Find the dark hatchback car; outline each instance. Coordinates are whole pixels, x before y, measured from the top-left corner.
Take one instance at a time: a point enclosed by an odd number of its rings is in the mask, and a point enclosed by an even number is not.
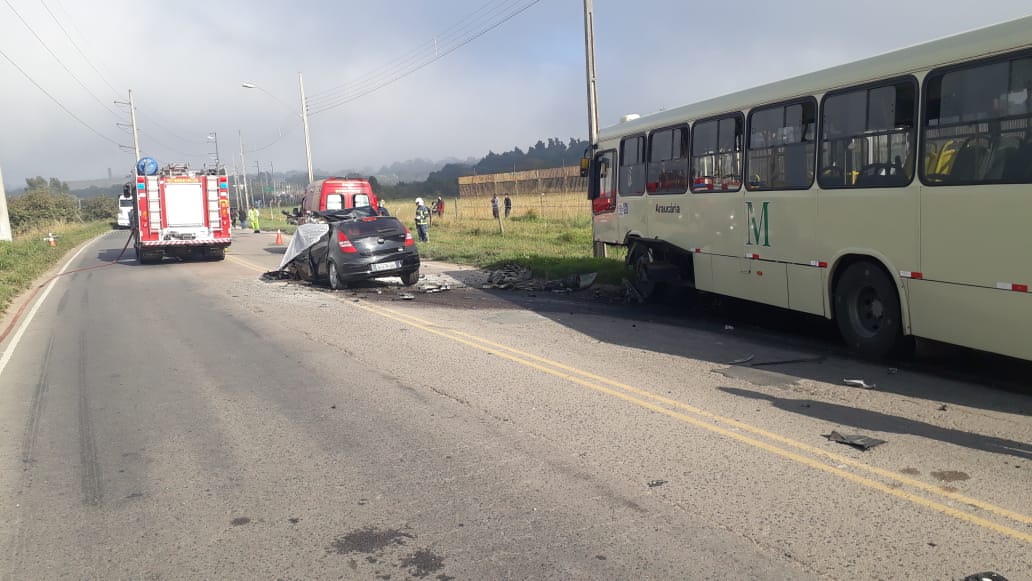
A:
[[[400,276],[405,285],[415,285],[419,279],[420,258],[411,233],[397,218],[347,211],[335,213],[320,213],[320,217],[328,221],[326,232],[291,260],[287,268],[299,277],[311,280],[328,280],[330,287],[334,289],[342,288],[351,282],[391,276]]]

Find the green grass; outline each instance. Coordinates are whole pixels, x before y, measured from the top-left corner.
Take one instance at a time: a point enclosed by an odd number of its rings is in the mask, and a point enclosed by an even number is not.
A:
[[[466,210],[477,200],[463,200],[464,211],[446,214],[432,223],[429,243],[419,243],[420,255],[426,259],[444,261],[490,269],[512,264],[528,267],[536,278],[557,279],[568,275],[595,272],[599,274],[597,281],[604,284],[618,284],[626,274],[621,251],[608,258],[593,258],[591,217],[587,210],[576,212],[571,210],[572,204],[587,206],[581,195],[567,196],[571,200],[563,200],[560,194],[555,194],[555,203],[528,207],[503,221],[504,232],[499,231],[498,221],[490,217],[490,211],[472,212]],[[396,204],[396,215],[414,231],[414,206]]]
[[[4,313],[12,300],[21,292],[30,287],[33,281],[64,257],[67,252],[83,242],[111,229],[109,221],[71,224],[56,224],[47,228],[38,228],[17,234],[13,242],[0,242],[0,314]],[[50,231],[57,235],[57,247],[51,247],[42,238]]]

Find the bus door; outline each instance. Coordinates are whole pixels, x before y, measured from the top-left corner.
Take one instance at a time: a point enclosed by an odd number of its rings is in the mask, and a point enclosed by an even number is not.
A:
[[[617,203],[617,178],[616,155],[615,150],[607,150],[596,154],[591,167],[591,174],[589,178],[589,196],[592,201],[593,231],[593,239],[598,242],[602,242],[610,244],[622,244],[624,240],[623,232],[619,230],[616,211]]]
[[[624,138],[620,141],[619,165],[617,175],[616,217],[618,233],[623,237],[648,236],[648,201],[645,197],[646,185],[646,138],[643,134]]]

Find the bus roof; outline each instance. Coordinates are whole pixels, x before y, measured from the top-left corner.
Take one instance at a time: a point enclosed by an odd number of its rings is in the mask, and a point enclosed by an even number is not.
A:
[[[856,61],[660,112],[608,127],[600,131],[599,142],[627,135],[729,112],[745,110],[760,105],[823,92],[899,75],[914,73],[940,66],[1018,49],[1032,47],[1032,15],[1022,18],[981,28]]]

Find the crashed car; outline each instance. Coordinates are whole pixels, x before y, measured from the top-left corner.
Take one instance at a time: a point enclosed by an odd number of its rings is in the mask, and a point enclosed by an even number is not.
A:
[[[299,225],[278,269],[296,279],[327,281],[332,290],[343,288],[352,282],[394,276],[401,277],[403,283],[409,287],[419,281],[420,257],[413,238],[407,227],[394,217],[377,215],[366,207],[326,212],[316,212],[314,217],[325,222]]]

